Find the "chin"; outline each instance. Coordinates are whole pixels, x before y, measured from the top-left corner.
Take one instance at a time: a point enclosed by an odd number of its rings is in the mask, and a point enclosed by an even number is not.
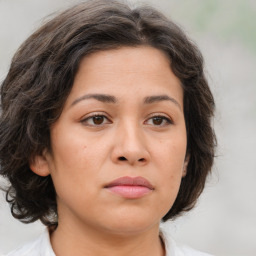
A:
[[[152,216],[148,216],[148,214],[138,215],[131,214],[125,213],[127,214],[113,218],[114,214],[111,220],[109,219],[106,226],[106,222],[104,223],[106,228],[107,232],[114,234],[122,235],[125,236],[144,232],[150,229],[158,227],[160,223],[161,219],[162,218],[157,218]]]

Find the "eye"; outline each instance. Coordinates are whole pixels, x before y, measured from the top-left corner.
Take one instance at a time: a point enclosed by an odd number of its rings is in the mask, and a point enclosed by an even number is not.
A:
[[[154,126],[164,126],[169,125],[173,123],[171,119],[165,116],[157,115],[158,116],[154,116],[146,120],[146,124]]]
[[[92,115],[88,117],[87,117],[82,120],[81,121],[82,124],[88,126],[102,126],[102,125],[111,123],[109,119],[104,115],[99,114],[96,114]]]

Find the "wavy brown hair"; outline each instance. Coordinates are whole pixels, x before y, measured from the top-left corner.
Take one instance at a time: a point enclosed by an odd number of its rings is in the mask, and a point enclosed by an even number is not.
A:
[[[51,145],[49,128],[59,117],[67,97],[72,87],[81,59],[94,52],[128,46],[134,47],[144,45],[152,46],[166,53],[170,60],[170,67],[182,84],[184,92],[184,111],[187,133],[187,152],[190,157],[187,170],[187,174],[182,180],[180,189],[175,203],[163,219],[165,221],[193,208],[205,185],[206,178],[212,167],[216,141],[211,121],[214,111],[214,100],[203,71],[203,58],[196,45],[188,39],[184,33],[177,25],[155,9],[147,6],[132,8],[126,4],[115,0],[93,0],[73,6],[46,23],[34,33],[23,43],[14,56],[8,73],[1,86],[0,146],[0,173],[11,183],[6,190],[6,199],[10,203],[13,216],[24,222],[32,222],[40,219],[45,225],[50,226],[57,223],[57,219],[52,217],[57,216],[56,194],[51,176],[43,177],[37,175],[30,170],[29,162],[46,148],[50,149]]]

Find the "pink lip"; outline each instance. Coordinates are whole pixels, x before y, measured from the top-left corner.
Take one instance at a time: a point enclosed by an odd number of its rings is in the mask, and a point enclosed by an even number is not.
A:
[[[142,197],[146,195],[154,190],[154,188],[152,184],[146,179],[142,177],[130,177],[126,176],[117,179],[113,181],[106,186],[105,187],[113,193],[117,194],[122,197],[132,199],[134,199]]]

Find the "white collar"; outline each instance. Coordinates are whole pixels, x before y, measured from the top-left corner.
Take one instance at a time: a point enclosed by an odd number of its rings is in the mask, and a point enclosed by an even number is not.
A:
[[[45,230],[38,238],[22,247],[7,254],[7,256],[36,256],[40,255],[45,256],[56,256],[52,248],[50,241],[50,237],[48,229],[45,229]],[[185,246],[178,246],[171,236],[168,232],[162,229],[161,230],[160,235],[164,243],[165,247],[166,255],[164,256],[211,256],[211,255],[200,252]]]

